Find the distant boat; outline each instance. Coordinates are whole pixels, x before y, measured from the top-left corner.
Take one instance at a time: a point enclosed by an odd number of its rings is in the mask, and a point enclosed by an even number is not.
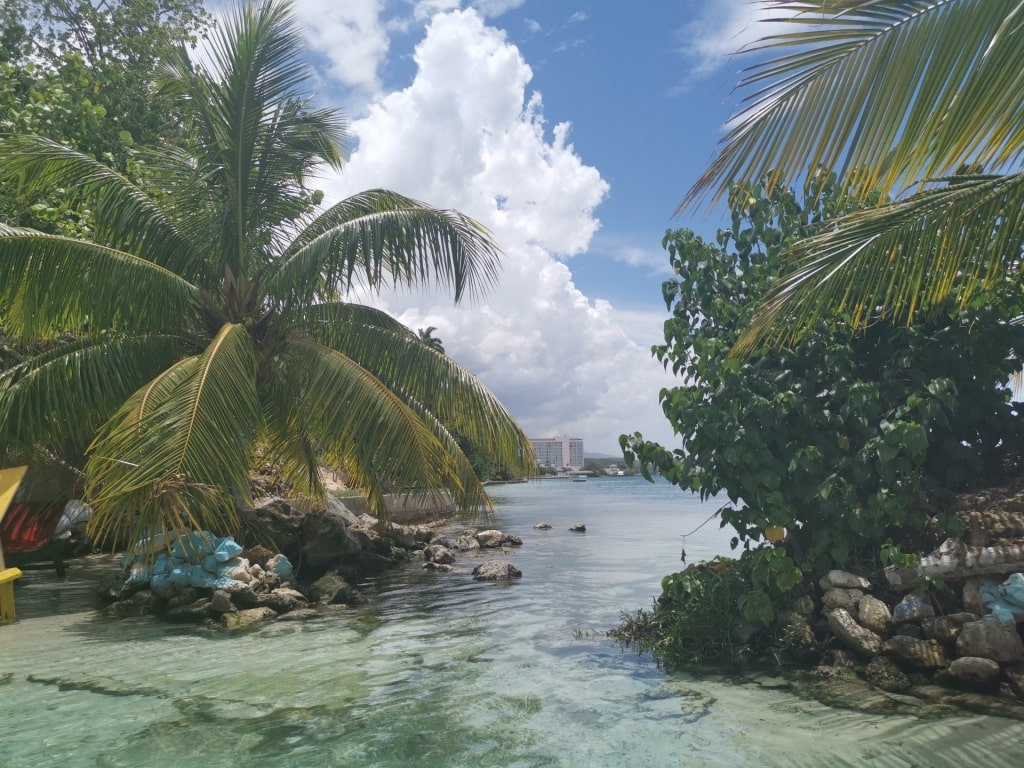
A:
[[[585,482],[589,476],[586,473],[580,472],[572,473],[571,472],[570,477],[573,482]]]

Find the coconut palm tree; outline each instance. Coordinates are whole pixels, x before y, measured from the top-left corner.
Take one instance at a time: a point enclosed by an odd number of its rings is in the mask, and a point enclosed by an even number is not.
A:
[[[509,466],[524,469],[532,460],[529,442],[503,407],[478,380],[382,311],[343,300],[350,289],[439,285],[452,291],[456,302],[487,289],[497,277],[499,252],[486,230],[457,211],[438,210],[385,189],[363,192],[316,214],[317,196],[304,183],[319,166],[339,167],[346,134],[338,112],[311,107],[301,34],[287,4],[247,4],[227,15],[212,38],[208,66],[197,65],[181,48],[158,76],[162,88],[177,97],[190,151],[168,150],[146,156],[146,182],[137,183],[55,142],[32,136],[7,136],[0,147],[0,179],[17,180],[25,193],[58,186],[77,189],[95,210],[96,234],[89,242],[0,225],[0,327],[24,340],[71,333],[73,338],[0,373],[0,442],[27,453],[88,444],[86,497],[94,507],[93,534],[118,534],[122,541],[190,527],[225,530],[234,522],[235,502],[249,497],[248,473],[256,457],[277,467],[284,477],[309,494],[323,494],[318,466],[336,466],[368,494],[373,511],[384,514],[383,493],[392,490],[422,495],[448,491],[465,511],[489,502],[452,432],[467,435]]]
[[[426,329],[417,329],[417,335],[421,342],[441,353],[444,354],[445,350],[441,339],[432,334],[438,329],[434,326],[428,326]]]
[[[762,39],[748,50],[759,58],[748,68],[739,88],[746,92],[743,109],[732,119],[717,156],[684,198],[681,208],[723,196],[733,183],[751,183],[769,171],[771,184],[791,185],[811,168],[824,167],[848,178],[849,192],[886,201],[840,218],[792,248],[793,270],[774,286],[742,347],[765,339],[784,340],[824,315],[839,312],[858,328],[882,316],[909,323],[918,313],[954,300],[964,308],[981,292],[1014,278],[1020,269],[1024,228],[1024,1],[1012,0],[766,0],[789,30]]]

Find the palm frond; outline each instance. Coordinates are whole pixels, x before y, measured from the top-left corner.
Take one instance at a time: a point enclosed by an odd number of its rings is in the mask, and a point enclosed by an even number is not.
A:
[[[110,333],[60,344],[0,373],[0,442],[27,453],[37,448],[53,448],[70,444],[82,449],[90,442],[99,426],[109,418],[127,398],[143,384],[183,356],[186,343],[182,338],[164,334],[128,335]]]
[[[464,295],[479,296],[496,282],[500,251],[484,226],[457,212],[433,208],[426,204],[386,190],[370,190],[353,196],[330,208],[303,230],[269,274],[266,284],[268,293],[283,302],[294,303],[331,295],[338,290],[344,292],[356,285],[376,290],[389,286],[411,288],[434,283],[451,290],[457,303]]]
[[[225,524],[234,521],[234,498],[248,499],[248,474],[255,438],[262,428],[255,383],[256,361],[250,336],[243,325],[225,325],[202,355],[183,360],[136,392],[100,432],[90,449],[86,495],[96,511],[94,529],[97,533],[126,527],[127,520],[137,520],[133,530],[142,536],[168,530],[168,509],[188,512],[190,519],[179,519],[172,527],[175,531],[187,526],[225,531]]]
[[[526,476],[532,469],[534,461],[532,444],[505,408],[479,380],[455,361],[428,345],[421,343],[413,332],[380,310],[362,305],[338,302],[313,306],[305,314],[305,332],[308,337],[353,359],[409,402],[416,402],[450,431],[463,436],[482,449],[499,465]]]
[[[938,306],[952,298],[964,309],[980,293],[994,287],[1021,270],[1024,253],[1024,172],[1003,176],[974,176],[949,179],[947,186],[932,189],[882,207],[855,212],[832,221],[826,231],[797,243],[790,252],[794,267],[772,287],[750,329],[737,345],[737,352],[749,351],[763,341],[789,343],[798,329],[807,327],[820,317],[839,314],[856,329],[885,316],[896,322],[910,323],[919,312]]]
[[[144,191],[108,166],[49,139],[28,134],[0,138],[0,180],[16,182],[21,193],[44,193],[56,188],[68,188],[90,206],[94,213],[95,227],[94,240],[115,249],[133,253],[186,279],[191,279],[203,273],[203,252],[194,245],[202,240],[191,239],[179,230],[177,223]]]
[[[365,490],[371,510],[381,519],[387,519],[383,496],[388,491],[424,498],[449,493],[461,512],[470,514],[491,505],[472,467],[447,430],[420,405],[389,388],[375,376],[346,355],[310,340],[298,339],[289,344],[288,363],[304,371],[304,385],[294,407],[305,410],[305,421],[327,465],[343,469],[355,485]]]
[[[919,180],[951,175],[964,164],[1000,170],[1019,165],[1024,147],[1024,106],[1018,96],[1024,91],[1024,4],[1019,0],[836,0],[824,4],[815,0],[769,0],[767,4],[781,13],[771,21],[785,21],[793,31],[767,37],[747,51],[763,59],[749,67],[738,88],[746,92],[740,112],[732,118],[718,155],[686,194],[679,211],[703,199],[718,200],[733,182],[752,181],[770,171],[776,184],[790,184],[808,168],[824,166],[846,176],[856,170],[861,189],[897,193],[917,185]]]
[[[276,242],[274,227],[302,212],[302,200],[296,195],[306,175],[321,163],[340,168],[342,150],[347,142],[346,125],[339,112],[332,109],[308,110],[312,96],[303,89],[313,72],[306,58],[303,37],[289,3],[245,3],[229,13],[210,41],[211,71],[192,61],[184,47],[172,54],[160,76],[162,92],[178,96],[197,135],[199,165],[212,174],[216,188],[225,195],[221,207],[224,219],[218,230],[222,258],[236,276],[250,275],[249,258],[255,254],[265,261]]]
[[[193,322],[201,299],[194,286],[168,270],[131,253],[79,240],[0,225],[0,315],[8,332],[28,340],[85,327],[184,330]]]

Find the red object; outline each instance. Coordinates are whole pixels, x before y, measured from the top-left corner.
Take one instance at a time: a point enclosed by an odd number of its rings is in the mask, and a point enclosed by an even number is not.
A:
[[[37,560],[53,560],[59,576],[63,576],[64,567],[61,543],[54,540],[55,530],[58,524],[66,502],[17,502],[12,504],[0,522],[0,546],[9,565]]]

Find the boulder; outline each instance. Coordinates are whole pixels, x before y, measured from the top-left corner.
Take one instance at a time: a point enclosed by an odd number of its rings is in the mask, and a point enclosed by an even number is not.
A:
[[[346,516],[329,509],[321,512],[311,512],[303,518],[301,530],[302,540],[300,561],[303,568],[316,572],[328,567],[342,557],[359,553],[362,549],[359,539],[349,530],[351,524]]]
[[[966,611],[982,616],[988,613],[988,610],[981,592],[981,588],[984,583],[991,580],[984,577],[972,577],[965,580],[962,591],[962,603]]]
[[[918,593],[909,593],[895,607],[893,611],[893,623],[897,626],[910,623],[918,623],[923,619],[935,616],[935,611],[930,599],[926,596]]]
[[[999,663],[991,659],[969,656],[963,656],[952,661],[942,680],[955,685],[972,689],[990,689],[997,685],[1002,671]]]
[[[552,529],[552,525],[547,522],[541,522],[532,526],[536,529],[541,530],[548,530]]]
[[[500,546],[504,535],[501,531],[491,529],[476,533],[475,537],[481,548],[496,548]]]
[[[568,530],[572,532],[582,533],[586,533],[586,525],[581,522],[575,522],[570,526]]]
[[[305,514],[295,509],[285,500],[275,497],[269,497],[255,500],[252,508],[238,510],[242,534],[239,538],[239,542],[246,546],[250,546],[272,544],[273,548],[284,554],[294,563],[300,562],[301,550],[303,539],[302,528]]]
[[[861,625],[882,637],[888,637],[892,631],[892,617],[889,607],[882,601],[872,595],[865,595],[858,600],[857,612],[858,620]]]
[[[508,546],[521,546],[523,542],[519,536],[512,534],[505,534],[502,538],[500,544]]]
[[[447,547],[436,544],[429,544],[423,551],[424,558],[428,563],[443,564],[450,564],[455,562],[455,556]]]
[[[221,621],[225,628],[229,630],[238,630],[277,618],[277,613],[269,607],[258,607],[239,611],[232,613],[226,613],[221,616]]]
[[[1015,625],[1002,622],[993,616],[987,616],[979,621],[969,622],[963,625],[956,641],[956,651],[958,656],[972,656],[990,659],[1000,663],[1009,664],[1021,661],[1024,657],[1024,645]]]
[[[237,607],[233,603],[229,594],[223,590],[215,590],[211,596],[210,607],[210,611],[220,614],[237,611]]]
[[[460,551],[471,551],[480,549],[480,543],[474,536],[466,535],[456,538],[455,547]]]
[[[203,597],[187,604],[181,604],[168,607],[162,616],[169,621],[188,622],[197,622],[205,619],[211,614],[211,599]]]
[[[522,571],[510,562],[503,560],[490,560],[477,566],[473,571],[472,574],[474,580],[500,581],[508,581],[522,577]]]
[[[926,619],[921,623],[923,634],[926,639],[933,639],[948,646],[954,644],[961,631],[963,624],[979,620],[978,616],[972,613],[964,612],[957,613]]]
[[[305,596],[295,590],[284,588],[277,588],[266,594],[258,595],[258,607],[269,607],[279,614],[287,613],[302,607],[306,607],[307,603]]]
[[[310,601],[324,605],[338,603],[352,603],[352,588],[336,571],[329,571],[309,587],[309,593]]]
[[[871,589],[871,583],[867,579],[852,573],[840,570],[832,570],[819,580],[819,586],[823,591],[827,591],[831,589],[852,589],[867,590]]]
[[[866,666],[863,671],[864,679],[870,684],[882,690],[889,692],[900,692],[905,691],[912,687],[912,683],[908,676],[889,658],[882,656],[876,656]]]
[[[833,609],[842,608],[849,612],[855,620],[858,618],[858,606],[859,602],[864,595],[863,591],[859,589],[834,588],[829,590],[823,595],[822,602],[823,611],[828,611]]]
[[[857,623],[845,608],[837,608],[827,611],[825,615],[830,629],[834,635],[850,649],[862,656],[876,656],[881,647],[882,640],[876,633],[861,626]]]
[[[948,667],[950,662],[942,646],[934,640],[925,640],[896,634],[882,645],[882,653],[895,658],[911,666],[924,669],[935,669]]]

